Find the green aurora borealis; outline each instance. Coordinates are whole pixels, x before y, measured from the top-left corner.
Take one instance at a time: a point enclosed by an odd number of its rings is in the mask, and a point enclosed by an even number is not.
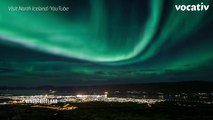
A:
[[[0,5],[0,86],[26,86],[49,85],[86,85],[107,84],[130,83],[169,82],[178,81],[201,80],[213,81],[213,17],[212,10],[213,0],[113,0],[17,0],[1,0]],[[70,8],[69,12],[37,11],[8,11],[8,6],[66,6]],[[208,11],[192,12],[177,12],[174,6],[176,4],[180,5],[185,4],[198,4],[202,2],[211,6]]]

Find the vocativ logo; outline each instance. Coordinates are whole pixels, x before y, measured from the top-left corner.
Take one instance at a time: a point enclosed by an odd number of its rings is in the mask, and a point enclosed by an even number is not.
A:
[[[210,5],[204,5],[202,1],[200,4],[192,5],[175,5],[175,7],[177,11],[207,11],[209,9]]]

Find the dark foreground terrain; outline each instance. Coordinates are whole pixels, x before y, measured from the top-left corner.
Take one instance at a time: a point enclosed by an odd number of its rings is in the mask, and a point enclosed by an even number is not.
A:
[[[213,105],[202,105],[179,103],[164,102],[149,106],[145,104],[123,103],[74,103],[71,105],[79,107],[77,109],[73,110],[62,111],[44,108],[35,108],[28,105],[0,105],[0,119],[3,120],[213,120]]]

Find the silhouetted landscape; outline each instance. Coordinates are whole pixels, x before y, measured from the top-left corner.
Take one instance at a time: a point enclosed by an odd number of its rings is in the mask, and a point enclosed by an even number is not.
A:
[[[78,109],[70,111],[61,111],[37,108],[33,108],[28,105],[10,105],[0,106],[0,112],[1,120],[113,120],[168,120],[212,120],[213,118],[212,111],[213,113],[213,105],[199,105],[195,107],[183,106],[178,106],[173,103],[168,102],[166,103],[162,103],[156,104],[151,107],[149,107],[145,104],[137,105],[139,104],[129,103],[90,103],[72,104],[78,106]]]
[[[213,83],[211,82],[192,81],[192,82],[161,83],[138,84],[118,85],[87,86],[57,87],[50,86],[32,87],[1,87],[0,112],[1,120],[45,120],[49,119],[54,120],[111,120],[109,119],[118,120],[199,120],[212,120],[213,118],[212,111],[213,113]],[[47,98],[48,99],[58,99],[57,103],[45,103],[33,103],[33,101],[29,103],[23,102],[24,99],[18,98],[21,95],[26,95],[25,100],[32,99],[38,100],[38,97],[32,98],[34,94],[47,94],[39,99]],[[103,98],[96,100],[106,90],[108,98]],[[142,103],[133,102],[136,100],[149,100],[148,102]],[[69,95],[77,95],[66,99],[68,101],[63,101],[64,97]],[[82,98],[76,94],[88,95],[88,98]],[[153,103],[149,102],[151,99],[155,100],[160,100]],[[116,101],[112,102],[107,101],[113,98]],[[85,101],[81,101],[81,99],[88,99]],[[28,94],[24,93],[28,90]],[[15,93],[10,93],[11,90]],[[70,99],[77,99],[73,101]],[[36,91],[41,91],[40,93]],[[60,99],[57,98],[60,96]]]
[[[152,93],[159,92],[170,93],[172,94],[184,92],[188,93],[199,92],[206,92],[210,93],[213,92],[213,82],[207,81],[188,81],[184,82],[171,82],[159,83],[155,83],[135,84],[125,84],[111,85],[85,86],[48,86],[28,87],[12,87],[0,86],[0,90],[43,90],[47,91],[52,90],[56,90],[61,92],[65,91],[66,92],[68,91],[72,93],[80,92],[90,94],[98,93],[102,93],[105,91],[109,91],[112,95],[114,91],[118,91],[122,92],[131,91],[154,92]]]

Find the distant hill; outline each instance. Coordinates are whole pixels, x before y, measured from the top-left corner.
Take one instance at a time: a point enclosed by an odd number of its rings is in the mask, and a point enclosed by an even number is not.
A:
[[[159,83],[155,83],[137,84],[133,84],[115,85],[108,85],[90,86],[66,86],[62,87],[50,86],[29,87],[10,87],[2,86],[1,85],[0,90],[33,90],[31,89],[38,90],[47,90],[66,91],[70,92],[91,93],[102,93],[105,91],[112,92],[110,93],[117,91],[123,92],[126,91],[134,91],[151,92],[155,92],[174,93],[178,92],[176,93],[184,92],[188,93],[193,92],[212,92],[213,94],[213,82],[194,81],[191,81],[187,82],[177,82]]]

